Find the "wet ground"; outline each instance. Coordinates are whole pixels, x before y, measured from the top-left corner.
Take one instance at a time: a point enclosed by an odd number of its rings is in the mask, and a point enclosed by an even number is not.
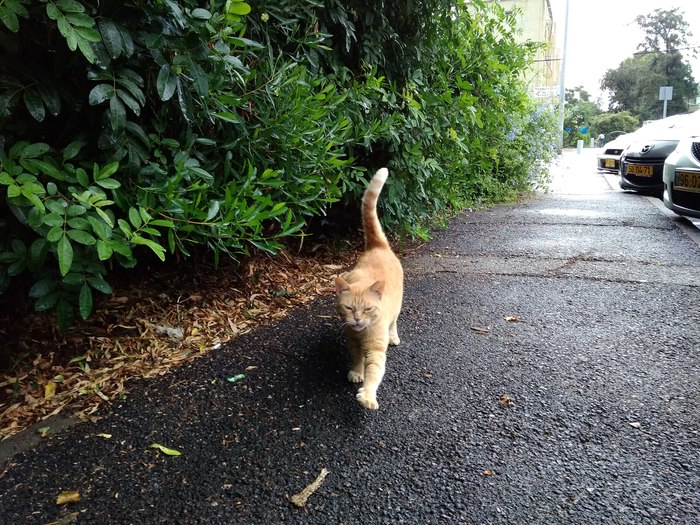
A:
[[[130,383],[130,395],[97,422],[76,425],[9,459],[0,481],[0,522],[5,523],[214,523],[414,524],[700,523],[700,273],[700,241],[690,222],[667,215],[652,199],[619,191],[613,179],[596,171],[592,155],[567,152],[554,172],[553,193],[526,202],[462,215],[432,242],[403,260],[406,271],[405,309],[398,325],[403,344],[391,349],[377,413],[363,410],[354,399],[355,387],[344,380],[348,360],[329,296],[273,326],[257,331],[161,379]],[[330,472],[301,509],[288,500],[314,481],[323,468]],[[57,506],[57,495],[70,491],[78,492],[80,501]],[[172,457],[149,446],[155,443],[181,452]]]

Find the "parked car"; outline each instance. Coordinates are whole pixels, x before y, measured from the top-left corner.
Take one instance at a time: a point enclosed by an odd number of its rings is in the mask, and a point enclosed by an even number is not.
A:
[[[617,173],[619,169],[619,162],[622,153],[630,143],[633,137],[632,133],[624,134],[605,144],[602,152],[597,155],[597,169],[601,171],[609,171]]]
[[[680,215],[700,218],[700,130],[697,136],[682,140],[678,144],[675,150],[667,157],[663,171],[663,200],[666,207]]]
[[[680,140],[684,139],[700,132],[700,113],[690,113],[675,116],[653,123],[651,127],[639,134],[623,153],[620,160],[620,180],[619,184],[622,189],[648,193],[661,196],[663,191],[663,173],[665,160],[676,148]]]
[[[603,151],[597,155],[597,169],[600,171],[607,171],[615,173],[619,173],[620,161],[621,156],[625,149],[637,138],[643,136],[656,126],[660,126],[660,121],[648,121],[640,128],[632,132],[614,131],[608,134],[608,137],[614,139],[604,145]]]

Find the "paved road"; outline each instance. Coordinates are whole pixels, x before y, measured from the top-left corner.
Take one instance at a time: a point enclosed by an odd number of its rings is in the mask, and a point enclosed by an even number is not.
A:
[[[700,523],[700,250],[685,222],[669,218],[649,199],[613,189],[588,157],[566,154],[556,173],[553,193],[522,204],[462,215],[430,244],[405,258],[406,278],[405,310],[400,325],[402,346],[391,350],[378,413],[363,411],[354,400],[355,387],[345,382],[347,359],[339,329],[329,316],[333,299],[327,296],[276,325],[256,332],[161,379],[131,384],[131,395],[100,422],[78,425],[16,457],[0,481],[0,522],[18,524],[58,521],[103,524],[185,523],[414,524],[595,524]],[[285,499],[311,483],[324,468],[330,473],[301,510]],[[80,492],[80,502],[56,506],[56,495],[69,489]],[[153,442],[181,450],[182,456],[172,458],[147,447]],[[234,384],[225,380],[241,372],[247,376]]]

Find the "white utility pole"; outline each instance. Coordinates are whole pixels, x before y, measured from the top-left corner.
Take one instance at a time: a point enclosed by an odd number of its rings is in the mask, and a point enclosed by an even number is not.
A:
[[[559,126],[560,133],[559,134],[559,152],[560,154],[563,148],[564,126],[565,89],[565,72],[567,49],[568,28],[569,10],[569,0],[565,0],[564,29],[564,36],[561,60],[560,77],[559,81],[560,83],[560,103]]]

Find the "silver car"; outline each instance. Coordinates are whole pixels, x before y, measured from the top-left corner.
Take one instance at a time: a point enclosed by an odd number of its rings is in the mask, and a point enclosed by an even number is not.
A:
[[[665,206],[679,215],[700,218],[700,134],[680,141],[675,149],[666,159],[663,170],[663,199]]]

